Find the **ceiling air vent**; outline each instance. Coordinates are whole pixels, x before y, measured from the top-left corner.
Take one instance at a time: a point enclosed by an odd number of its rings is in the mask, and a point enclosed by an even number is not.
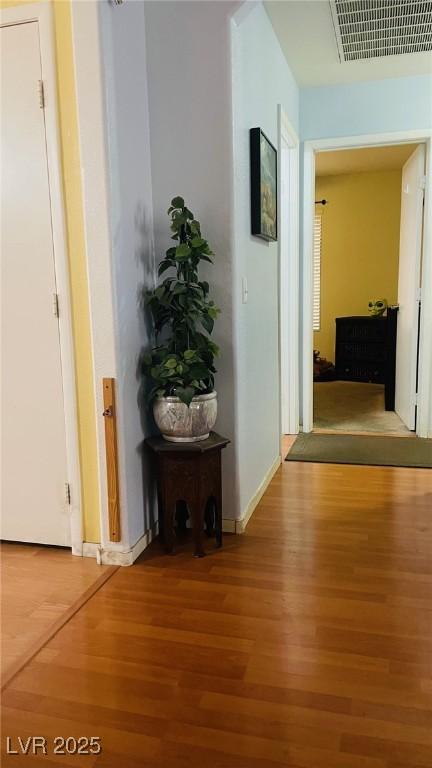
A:
[[[330,0],[331,8],[339,54],[341,62],[368,59],[387,56],[432,51],[432,0],[419,0],[415,3],[411,0]]]

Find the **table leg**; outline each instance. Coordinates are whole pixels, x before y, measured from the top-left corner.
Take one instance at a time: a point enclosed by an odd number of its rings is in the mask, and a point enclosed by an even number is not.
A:
[[[199,498],[200,497],[194,499],[190,506],[190,510],[192,519],[194,547],[194,557],[205,557],[205,552],[203,546],[203,536],[204,514],[204,510]]]
[[[222,547],[222,541],[223,537],[222,530],[222,494],[220,488],[215,497],[215,527],[216,545],[218,548]]]
[[[170,554],[174,554],[175,544],[175,532],[174,528],[176,509],[176,499],[168,494],[164,497],[163,510],[163,533],[166,552]]]

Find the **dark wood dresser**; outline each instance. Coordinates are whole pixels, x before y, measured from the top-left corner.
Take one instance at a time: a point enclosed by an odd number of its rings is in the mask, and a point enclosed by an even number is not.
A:
[[[380,383],[385,385],[385,404],[386,410],[394,410],[396,346],[397,322],[397,308],[388,308],[386,317],[357,316],[336,318],[336,339],[335,360],[336,376],[337,380]]]

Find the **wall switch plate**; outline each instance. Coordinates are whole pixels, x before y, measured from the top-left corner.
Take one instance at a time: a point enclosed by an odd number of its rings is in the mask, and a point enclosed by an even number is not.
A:
[[[243,276],[242,281],[242,302],[243,304],[247,303],[248,299],[248,289],[247,278]]]

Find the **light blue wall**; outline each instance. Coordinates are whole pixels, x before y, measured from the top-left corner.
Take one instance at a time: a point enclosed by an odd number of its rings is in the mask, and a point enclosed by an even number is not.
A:
[[[278,324],[278,243],[269,243],[250,234],[249,128],[260,126],[274,145],[278,144],[277,110],[281,103],[292,125],[298,130],[299,108],[298,89],[263,6],[259,4],[248,9],[243,7],[232,22],[233,112],[234,136],[234,322],[237,357],[236,383],[240,506],[238,516],[243,516],[251,500],[280,452]],[[249,292],[247,303],[242,303],[242,278],[246,278]]]
[[[142,439],[151,432],[152,426],[145,409],[140,402],[140,383],[136,376],[138,357],[142,348],[147,347],[151,339],[151,331],[145,322],[139,302],[139,292],[144,288],[152,287],[154,283],[154,261],[149,126],[146,61],[144,3],[126,3],[120,10],[108,3],[99,3],[102,62],[106,116],[106,134],[110,200],[109,210],[116,345],[117,382],[118,437],[123,539],[133,546],[152,526],[156,514],[155,491],[147,463],[142,457]]]
[[[300,131],[302,141],[320,138],[345,136],[428,128],[432,128],[432,77],[428,75],[398,78],[302,89],[300,96]]]
[[[222,352],[216,361],[216,387],[218,394],[218,416],[215,429],[232,441],[223,454],[224,498],[224,518],[234,518],[238,511],[237,483],[238,479],[235,380],[235,363],[233,305],[232,204],[233,173],[231,95],[230,26],[232,14],[237,10],[238,2],[159,1],[145,3],[147,62],[149,83],[150,133],[156,261],[160,260],[172,242],[167,209],[174,195],[182,195],[201,223],[202,231],[215,253],[213,265],[202,271],[202,277],[210,282],[212,298],[222,310],[216,322],[213,337]]]

